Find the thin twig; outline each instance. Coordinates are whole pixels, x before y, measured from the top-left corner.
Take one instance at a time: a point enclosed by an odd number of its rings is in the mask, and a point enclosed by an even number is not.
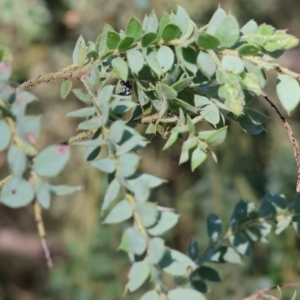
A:
[[[294,151],[294,155],[296,162],[298,170],[298,174],[296,186],[296,191],[299,192],[300,192],[300,162],[299,147],[297,141],[294,136],[293,132],[289,124],[284,117],[277,107],[264,92],[260,95],[274,108],[276,112],[279,116],[283,122],[288,134],[290,140],[293,146]]]
[[[51,256],[50,251],[47,244],[46,237],[46,233],[42,219],[41,208],[38,202],[36,201],[34,201],[34,210],[35,220],[37,225],[38,231],[40,237],[41,243],[44,253],[47,264],[50,270],[51,269],[53,268],[53,262]]]

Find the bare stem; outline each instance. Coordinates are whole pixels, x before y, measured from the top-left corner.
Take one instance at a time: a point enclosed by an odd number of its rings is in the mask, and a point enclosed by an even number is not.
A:
[[[284,117],[277,107],[264,92],[261,95],[275,110],[281,119],[286,129],[290,140],[293,146],[294,151],[294,155],[296,162],[298,170],[298,174],[296,186],[296,191],[299,192],[300,192],[300,162],[299,147],[297,141],[294,136],[293,132],[289,124]]]

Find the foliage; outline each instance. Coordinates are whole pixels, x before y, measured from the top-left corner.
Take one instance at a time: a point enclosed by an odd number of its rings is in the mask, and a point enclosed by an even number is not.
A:
[[[210,262],[221,263],[241,263],[241,255],[249,255],[252,241],[266,242],[271,229],[270,222],[277,222],[275,233],[279,234],[292,223],[298,233],[300,205],[299,197],[289,206],[282,194],[268,194],[262,199],[260,207],[256,211],[253,203],[242,200],[234,207],[228,230],[223,233],[220,218],[215,214],[210,214],[207,219],[209,243],[202,251],[196,240],[189,243],[189,256],[166,246],[162,235],[175,226],[179,217],[171,208],[162,207],[150,200],[151,189],[161,185],[165,180],[139,171],[140,153],[156,134],[167,139],[163,149],[169,149],[177,140],[182,143],[179,164],[190,161],[192,172],[201,165],[209,155],[217,162],[214,147],[226,140],[228,127],[225,119],[231,119],[239,123],[243,130],[250,134],[260,134],[268,117],[247,107],[254,96],[264,95],[263,90],[267,81],[266,71],[273,70],[278,75],[277,92],[283,107],[289,112],[295,108],[300,100],[299,76],[274,62],[285,50],[297,45],[298,39],[267,24],[258,25],[252,20],[240,28],[236,19],[219,7],[206,26],[198,29],[184,9],[179,6],[176,13],[166,14],[159,21],[154,11],[147,15],[142,24],[135,16],[130,19],[124,31],[117,32],[107,24],[96,41],[87,43],[81,35],[78,39],[73,54],[73,64],[59,71],[32,79],[13,90],[8,81],[11,72],[10,58],[6,49],[1,48],[0,135],[0,150],[8,149],[8,161],[12,176],[1,181],[0,201],[11,208],[23,207],[34,201],[39,222],[38,207],[48,209],[51,204],[51,195],[71,194],[81,188],[62,185],[52,185],[49,180],[55,177],[62,171],[70,157],[70,144],[86,148],[85,158],[91,166],[107,174],[108,186],[101,208],[103,224],[113,224],[132,219],[132,225],[124,230],[119,248],[127,253],[132,264],[124,292],[134,292],[150,279],[154,287],[140,299],[205,299],[204,294],[207,290],[206,281],[221,282],[218,272],[205,264]],[[85,133],[58,145],[50,146],[39,152],[35,146],[40,130],[40,117],[26,115],[26,106],[36,100],[32,94],[22,90],[43,83],[59,79],[64,80],[61,86],[61,97],[66,98],[72,89],[72,81],[75,77],[82,81],[83,89],[73,89],[74,94],[84,103],[85,107],[68,113],[67,117],[84,118],[77,127]],[[162,273],[174,276],[174,286],[167,288],[162,281]],[[141,123],[147,126],[144,136],[135,129]],[[49,266],[50,256],[46,251]]]

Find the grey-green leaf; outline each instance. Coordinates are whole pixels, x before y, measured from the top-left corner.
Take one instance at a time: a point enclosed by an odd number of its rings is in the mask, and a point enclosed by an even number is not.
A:
[[[53,177],[59,174],[65,166],[70,156],[70,146],[60,145],[55,145],[46,148],[40,152],[34,160],[33,167],[34,171],[38,173],[41,176],[49,177]]]
[[[174,57],[174,52],[167,46],[161,46],[158,51],[157,54],[157,61],[162,73],[165,73],[169,71],[172,67],[174,63],[175,55]]]
[[[115,170],[115,165],[112,159],[107,157],[102,159],[92,161],[91,164],[94,167],[104,172],[109,173],[113,173]]]
[[[157,219],[158,212],[156,206],[156,204],[151,202],[136,202],[135,206],[135,210],[139,216],[143,225],[146,227],[150,227],[156,223]]]
[[[26,169],[27,165],[27,158],[26,154],[19,149],[18,148],[17,146],[13,145],[12,144],[8,152],[8,162],[10,167],[11,173],[12,171],[13,176],[18,177],[22,177],[23,174]]]
[[[139,255],[143,254],[145,252],[147,244],[146,238],[144,237],[136,227],[130,227],[125,230],[123,234],[119,248],[127,252],[132,253]]]
[[[186,288],[175,288],[177,289],[170,290],[168,293],[168,299],[171,300],[184,300],[188,299],[195,300],[206,300],[206,299],[203,294],[195,290]]]
[[[12,179],[5,183],[1,190],[0,197],[0,201],[5,205],[12,208],[17,208],[25,206],[29,204],[34,198],[34,191],[32,187],[25,179],[21,178],[12,178]]]
[[[154,237],[156,238],[152,238],[149,242],[148,249],[148,255],[149,261],[153,264],[158,264],[162,258],[164,254],[165,250],[164,240],[158,237]]]
[[[128,66],[126,62],[120,57],[117,57],[112,60],[112,65],[115,72],[118,77],[124,81],[127,81],[128,77]]]
[[[0,151],[4,151],[2,150],[6,149],[9,144],[11,137],[11,132],[9,126],[4,120],[0,120],[0,137],[1,135],[0,144]]]
[[[122,222],[132,217],[133,213],[133,211],[128,201],[126,200],[122,200],[115,206],[107,216],[104,221],[103,223],[108,224],[113,224]]]
[[[150,274],[150,265],[147,258],[146,258],[142,261],[134,262],[129,272],[128,276],[129,280],[127,284],[126,283],[126,288],[131,292],[132,292],[138,289],[146,281]]]
[[[156,225],[150,228],[148,228],[148,231],[151,235],[156,236],[162,235],[164,233],[176,225],[178,221],[179,215],[176,214],[172,212],[166,211],[165,212],[161,212],[160,217],[158,220]]]

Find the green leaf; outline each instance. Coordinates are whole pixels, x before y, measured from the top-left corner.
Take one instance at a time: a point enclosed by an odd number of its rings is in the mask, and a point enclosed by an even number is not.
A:
[[[80,66],[82,66],[85,59],[86,54],[85,51],[85,42],[84,38],[80,35],[76,43],[73,53],[73,63],[77,64]]]
[[[58,185],[51,185],[50,184],[49,189],[51,193],[52,194],[56,196],[61,196],[73,194],[75,192],[77,192],[83,189],[82,188],[81,186],[76,186]]]
[[[119,248],[120,249],[130,253],[133,253],[139,255],[143,254],[146,250],[147,244],[146,238],[142,235],[136,227],[130,227],[125,230],[123,234]]]
[[[252,73],[245,73],[243,74],[242,75],[242,83],[245,87],[248,90],[252,92],[257,95],[260,95],[262,91],[260,86],[259,81],[256,75]]]
[[[159,264],[165,273],[175,276],[181,276],[185,275],[189,268],[190,269],[194,270],[198,267],[197,266],[189,257],[178,251],[174,250],[166,250],[162,259],[161,260]]]
[[[84,108],[70,112],[65,116],[67,117],[89,117],[94,115],[96,111],[95,108],[96,107],[86,107]]]
[[[298,83],[297,80],[288,75],[282,74],[278,76],[277,91],[278,96],[281,103],[287,112],[290,113],[298,104],[300,100],[300,88]]]
[[[131,18],[128,23],[125,30],[126,36],[131,37],[133,37],[135,42],[141,38],[143,31],[141,22],[135,17],[131,17]]]
[[[206,77],[211,78],[215,73],[217,69],[217,66],[214,60],[208,53],[204,51],[200,51],[197,58],[197,65],[199,69]]]
[[[152,227],[147,229],[150,234],[154,236],[158,236],[161,235],[172,228],[177,224],[179,216],[176,214],[172,212],[165,211],[165,212],[160,213],[160,215],[158,219],[157,224]]]
[[[17,132],[20,137],[24,140],[30,142],[28,143],[34,144],[36,141],[39,135],[40,131],[40,117],[38,116],[19,116],[17,120]]]
[[[136,173],[134,176],[127,180],[129,184],[133,187],[142,184],[142,182],[145,182],[150,188],[154,188],[157,187],[166,181],[162,179],[152,175],[144,173]]]
[[[197,147],[193,152],[192,154],[191,161],[191,167],[193,172],[197,167],[201,165],[202,162],[204,162],[207,156],[207,155],[201,148]]]
[[[88,130],[93,129],[100,128],[102,124],[101,120],[97,117],[93,117],[95,118],[89,119],[80,123],[77,128],[79,130]]]
[[[162,72],[159,66],[157,59],[157,51],[154,50],[150,48],[143,48],[143,53],[149,67],[153,70],[155,74],[159,77],[162,75]]]
[[[68,80],[65,80],[61,85],[61,98],[64,99],[65,99],[71,90],[72,86],[72,81]]]
[[[171,20],[170,15],[165,12],[163,12],[162,17],[160,20],[158,30],[158,37],[162,38],[162,33],[164,29],[165,26],[171,22]]]
[[[177,93],[176,90],[175,90],[171,87],[167,85],[162,83],[162,84],[159,85],[158,88],[161,92],[164,98],[169,99],[173,99],[177,97]]]
[[[140,136],[133,136],[125,142],[117,149],[116,154],[118,156],[122,155],[134,149],[141,141],[142,140]]]
[[[158,20],[156,15],[154,11],[153,9],[146,20],[145,24],[143,24],[144,26],[144,31],[145,33],[152,32],[156,33],[158,29]]]
[[[225,55],[222,59],[222,66],[227,72],[231,72],[234,74],[241,74],[244,70],[244,65],[242,60],[238,57],[237,56]]]
[[[238,253],[234,251],[234,249],[230,247],[222,246],[218,249],[214,250],[209,253],[208,252],[207,260],[213,262],[221,262],[238,263],[238,264],[242,263],[241,259]]]
[[[221,279],[217,271],[212,268],[205,266],[201,266],[197,271],[197,273],[202,280],[207,280],[213,282],[221,282]]]
[[[243,62],[248,73],[253,73],[258,79],[259,84],[261,88],[264,88],[266,84],[266,75],[263,69],[260,67],[246,60],[243,60]]]
[[[121,39],[118,33],[114,31],[108,31],[107,36],[107,41],[106,39],[107,48],[111,50],[112,50],[116,49]]]
[[[255,56],[260,50],[260,48],[258,46],[250,44],[244,44],[237,49],[237,50],[240,55],[247,56]]]
[[[27,158],[26,154],[19,149],[13,144],[12,144],[8,152],[8,161],[10,169],[11,172],[14,177],[22,177],[27,167]]]
[[[231,47],[238,41],[240,32],[239,27],[239,25],[237,21],[233,16],[229,15],[228,15],[221,21],[217,27],[215,32],[214,35],[220,42],[220,46],[229,48]]]
[[[187,32],[190,19],[189,15],[188,14],[185,9],[178,5],[176,16],[174,21],[176,25],[180,28],[182,35],[183,35]]]
[[[9,125],[3,120],[0,120],[0,137],[1,135],[0,144],[0,151],[2,151],[7,148],[10,142],[11,137],[11,133]]]
[[[156,237],[154,238],[153,238],[149,241],[148,250],[148,256],[150,263],[154,264],[158,264],[160,262],[164,255],[165,249],[164,240],[160,238]]]
[[[109,130],[109,135],[110,139],[112,139],[115,143],[119,143],[121,140],[122,139],[125,128],[125,124],[123,120],[118,120],[114,122],[113,122],[110,127]]]
[[[161,46],[158,51],[157,54],[157,61],[162,73],[165,73],[169,71],[172,67],[174,63],[175,57],[173,51],[167,46]]]
[[[70,146],[60,145],[53,145],[55,146],[50,146],[41,151],[38,155],[34,160],[33,167],[34,171],[40,175],[40,176],[51,177],[57,176],[62,170],[65,166],[70,156]]]
[[[157,219],[158,212],[156,206],[156,204],[151,202],[136,202],[135,205],[135,210],[139,216],[143,225],[146,227],[150,227],[156,223]]]
[[[102,212],[107,209],[110,205],[110,204],[116,200],[119,195],[121,191],[121,185],[117,179],[116,178],[112,180],[108,187],[104,196],[104,198],[101,209]]]
[[[80,100],[85,103],[91,103],[92,100],[90,95],[87,92],[87,91],[80,89],[74,89],[72,90],[76,97]]]
[[[177,289],[170,290],[168,293],[168,299],[171,300],[184,300],[188,299],[199,300],[206,300],[206,299],[203,294],[195,290],[186,288],[175,288]]]
[[[205,49],[213,49],[217,48],[220,44],[220,41],[215,37],[205,32],[201,32],[199,36],[197,41],[199,46]]]
[[[227,133],[227,126],[224,127],[216,131],[206,139],[207,144],[211,146],[213,146],[217,145],[221,143],[225,140]]]
[[[186,69],[190,71],[195,75],[198,69],[196,62],[197,58],[197,54],[194,49],[190,48],[192,47],[184,48],[178,48],[177,46],[176,51],[176,53],[178,57],[179,61],[181,61],[183,65]]]
[[[207,98],[203,96],[195,95],[194,102],[195,100],[195,106],[198,108],[200,108],[201,114],[205,120],[214,125],[219,123],[220,119],[220,113],[218,107],[212,102]]]
[[[136,74],[143,68],[144,64],[144,57],[142,53],[138,50],[136,49],[132,49],[127,51],[127,58],[129,66],[132,72]]]
[[[176,91],[178,92],[183,90],[191,84],[193,80],[193,77],[187,77],[189,78],[185,78],[181,79],[173,84],[171,87]]]
[[[220,23],[225,19],[227,15],[225,11],[219,7],[214,14],[208,24],[208,26],[206,32],[212,35],[214,35],[215,32]]]
[[[132,37],[124,37],[119,43],[117,47],[119,51],[123,51],[131,47],[134,42],[134,38]]]
[[[156,40],[157,36],[157,34],[153,32],[149,32],[144,34],[141,40],[141,43],[142,47],[146,47],[150,45]]]
[[[104,172],[109,173],[113,173],[115,170],[115,165],[112,159],[107,157],[102,159],[92,161],[91,164],[94,167]]]
[[[50,207],[51,201],[51,197],[50,186],[47,182],[41,181],[39,181],[34,187],[37,201],[38,201],[41,206],[45,209],[51,208]]]
[[[241,29],[242,34],[244,35],[248,35],[252,33],[256,30],[257,27],[257,23],[253,20],[251,20],[247,22]]]
[[[150,274],[150,266],[147,258],[142,261],[134,262],[129,272],[128,276],[129,280],[127,284],[126,285],[126,289],[127,289],[131,292],[132,292],[138,289],[146,281]]]
[[[232,235],[229,239],[231,244],[240,254],[245,255],[250,255],[250,244],[248,240],[242,235],[240,234],[236,234],[238,235]]]
[[[124,81],[127,81],[128,77],[128,66],[126,62],[120,57],[117,57],[112,60],[112,66],[114,71],[118,77]]]
[[[276,225],[276,227],[275,234],[278,235],[283,231],[291,224],[291,220],[287,219],[282,219],[284,220],[280,220]]]
[[[162,35],[161,35],[163,40],[167,42],[171,41],[172,40],[177,39],[181,33],[181,32],[180,28],[176,25],[172,23],[168,23],[170,24],[166,24],[162,31]]]
[[[207,227],[208,235],[211,241],[212,242],[216,242],[220,236],[221,235],[222,229],[221,221],[217,215],[212,213],[207,217]]]
[[[133,213],[133,211],[130,205],[127,200],[122,200],[112,209],[103,222],[103,223],[108,224],[114,224],[122,222],[132,217]]]
[[[120,171],[120,172],[124,177],[128,177],[132,175],[136,172],[137,169],[139,164],[140,158],[138,155],[131,153],[127,153],[118,157],[118,164]]]
[[[34,191],[32,187],[27,181],[22,178],[12,178],[12,179],[5,183],[1,190],[0,197],[0,201],[5,205],[12,208],[17,208],[25,206],[29,204],[34,198]]]
[[[154,290],[150,291],[149,291],[143,295],[140,299],[141,300],[161,300],[161,298],[158,293]]]

